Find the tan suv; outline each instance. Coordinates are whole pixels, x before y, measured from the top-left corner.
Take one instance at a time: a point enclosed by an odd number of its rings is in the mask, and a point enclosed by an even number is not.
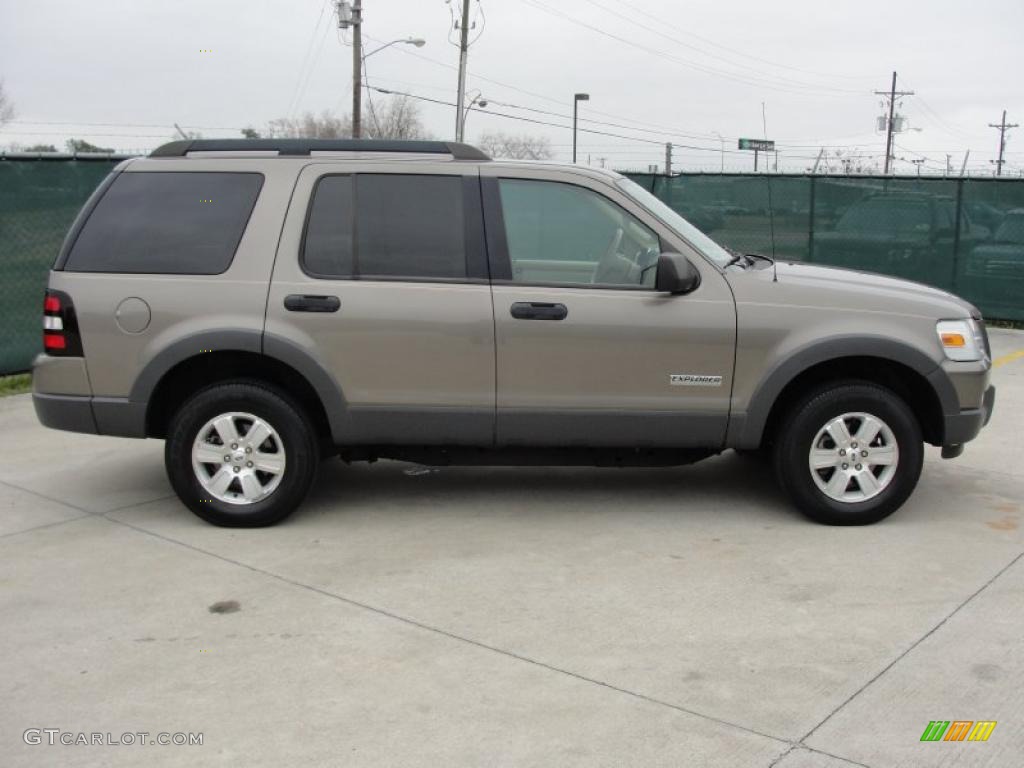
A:
[[[994,402],[987,337],[978,310],[946,292],[881,276],[730,253],[639,186],[616,173],[572,166],[492,161],[472,146],[441,142],[198,140],[172,143],[118,166],[92,196],[75,222],[50,275],[44,306],[44,353],[34,363],[34,404],[46,426],[105,435],[165,438],[166,469],[181,500],[201,518],[220,525],[253,526],[276,523],[301,504],[322,456],[339,455],[347,461],[389,458],[432,464],[672,465],[689,463],[729,449],[770,453],[783,488],[806,515],[829,524],[865,524],[889,515],[909,497],[922,470],[923,442],[942,447],[943,457],[957,456],[989,418]]]

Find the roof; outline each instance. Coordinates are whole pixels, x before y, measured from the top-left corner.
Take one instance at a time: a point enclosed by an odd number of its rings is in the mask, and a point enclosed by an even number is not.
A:
[[[152,151],[149,157],[185,157],[192,152],[277,152],[279,156],[294,156],[309,155],[314,152],[356,152],[442,154],[449,155],[456,160],[490,161],[490,157],[480,150],[470,145],[456,142],[343,139],[201,139],[176,141],[165,144]]]

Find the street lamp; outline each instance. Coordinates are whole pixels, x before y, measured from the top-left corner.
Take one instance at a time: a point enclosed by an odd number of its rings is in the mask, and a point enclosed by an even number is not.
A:
[[[394,44],[409,44],[418,48],[423,47],[427,42],[421,38],[410,38],[397,39],[380,46],[362,57],[363,61],[378,52]]]
[[[475,105],[477,105],[482,108],[486,108],[488,104],[488,100],[482,96],[481,92],[477,90],[476,94],[466,107],[461,118],[461,127],[460,136],[464,138],[466,122],[469,113]]]
[[[575,164],[577,160],[577,132],[578,110],[578,105],[580,101],[589,101],[590,97],[588,93],[576,93],[574,96],[573,114],[572,161]]]
[[[355,51],[359,58],[359,68],[353,72],[353,99],[352,136],[356,139],[361,138],[361,92],[363,85],[363,80],[367,80],[368,87],[368,79],[365,75],[366,69],[366,59],[375,54],[395,44],[409,44],[418,48],[423,47],[426,43],[425,39],[408,37],[391,41],[376,48],[365,55],[361,54],[361,42],[356,44]]]
[[[721,157],[720,168],[720,173],[724,173],[724,162],[725,140],[721,134],[716,131],[711,132],[718,137],[720,141],[721,145],[721,149],[720,153]]]

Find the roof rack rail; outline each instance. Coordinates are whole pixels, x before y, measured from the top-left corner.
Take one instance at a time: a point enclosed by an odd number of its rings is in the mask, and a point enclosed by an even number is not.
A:
[[[150,157],[184,157],[190,152],[271,151],[276,151],[282,156],[303,156],[315,151],[355,152],[395,152],[451,155],[455,160],[491,160],[489,156],[475,147],[464,143],[437,141],[372,140],[354,139],[300,139],[203,139],[174,141],[160,146],[150,153]]]

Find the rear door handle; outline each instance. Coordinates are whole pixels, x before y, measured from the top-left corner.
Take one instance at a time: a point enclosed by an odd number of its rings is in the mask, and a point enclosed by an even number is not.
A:
[[[564,304],[558,303],[528,302],[516,302],[511,305],[511,314],[514,319],[551,320],[564,320],[568,314],[567,308]]]
[[[293,294],[285,297],[284,305],[287,310],[298,312],[323,312],[330,313],[337,312],[340,307],[340,301],[337,296],[329,295],[301,295]]]

